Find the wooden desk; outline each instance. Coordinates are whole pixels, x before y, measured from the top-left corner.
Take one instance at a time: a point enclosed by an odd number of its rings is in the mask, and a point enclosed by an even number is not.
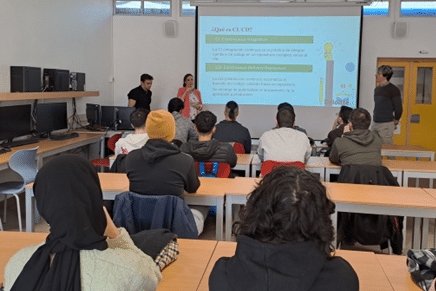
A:
[[[200,240],[178,239],[180,253],[178,259],[162,271],[163,279],[159,284],[157,290],[161,291],[170,290],[197,290],[199,283],[202,278],[217,243],[217,241]],[[18,251],[25,247],[32,245],[36,245],[44,241],[48,234],[44,233],[3,232],[1,232],[0,241],[0,289],[4,285],[4,269],[10,258]]]
[[[200,240],[178,239],[180,253],[178,259],[162,271],[163,279],[159,284],[157,290],[162,291],[169,290],[167,291],[181,290],[188,291],[193,290],[197,290],[199,284],[207,267],[218,241]]]
[[[217,206],[216,227],[216,240],[222,240],[223,226],[224,200],[225,192],[233,187],[235,179],[217,178],[212,178],[200,177],[200,186],[196,193],[189,194],[185,192],[184,199],[188,205]],[[108,200],[114,200],[116,195],[129,190],[129,181],[127,175],[123,173],[98,173],[103,195],[103,199]],[[35,203],[33,197],[33,183],[26,185],[26,232],[32,232],[34,229],[34,221]]]
[[[388,186],[335,183],[326,183],[327,192],[331,199],[336,205],[336,211],[332,216],[332,218],[335,228],[337,224],[337,212],[343,212],[360,213],[384,215],[406,216],[424,218],[436,218],[436,199],[422,189],[418,188],[411,188]],[[415,233],[412,246],[414,248],[419,248],[419,230],[415,229]],[[407,227],[404,224],[404,229]]]
[[[245,177],[249,177],[250,175],[250,167],[252,159],[252,154],[237,154],[237,165],[232,169],[237,170],[244,170],[245,172]]]
[[[429,161],[434,161],[434,151],[432,151],[426,148],[421,146],[409,145],[391,145],[383,144],[382,147],[382,156],[387,156],[398,157],[396,156],[405,157],[414,157],[418,160],[421,158],[428,158],[431,160]]]
[[[360,290],[370,291],[375,290],[380,291],[393,290],[390,283],[378,261],[375,254],[370,252],[351,251],[341,250],[336,250],[336,255],[341,257],[348,261],[356,272],[359,278]],[[217,260],[221,257],[230,257],[235,254],[236,246],[236,242],[218,242],[214,252],[201,281],[199,286],[198,291],[208,291],[208,283],[210,274]]]
[[[379,254],[375,254],[376,257],[383,270],[389,281],[394,291],[419,291],[421,290],[413,281],[407,267],[407,261],[406,256],[392,256]]]
[[[18,232],[2,231],[0,237],[0,288],[2,288],[4,284],[4,273],[5,267],[11,257],[17,252],[23,248],[32,245],[36,245],[46,240],[48,233],[32,233]]]
[[[88,133],[80,132],[79,137],[61,141],[56,141],[45,139],[41,139],[39,143],[32,144],[16,147],[11,148],[11,152],[0,155],[0,171],[8,168],[7,163],[11,155],[19,150],[24,149],[31,149],[39,146],[36,159],[37,161],[37,167],[41,169],[43,162],[43,158],[63,152],[86,145],[96,143],[100,143],[103,139],[104,133],[99,132],[93,133]],[[99,146],[99,151],[101,148]]]

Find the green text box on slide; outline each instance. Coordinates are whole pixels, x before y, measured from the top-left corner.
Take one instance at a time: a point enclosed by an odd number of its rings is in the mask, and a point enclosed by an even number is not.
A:
[[[289,72],[310,73],[314,70],[312,65],[302,65],[280,64],[248,64],[226,63],[206,63],[206,72],[284,72],[288,73]]]
[[[206,35],[206,44],[257,44],[261,43],[268,44],[313,44],[313,36],[269,36],[241,35]]]

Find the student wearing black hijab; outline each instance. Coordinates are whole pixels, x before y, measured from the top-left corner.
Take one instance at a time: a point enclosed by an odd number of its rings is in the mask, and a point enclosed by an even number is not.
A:
[[[116,228],[103,206],[102,193],[98,176],[91,163],[84,158],[76,155],[63,155],[48,162],[38,173],[33,188],[39,212],[50,226],[50,233],[45,242],[39,245],[24,248],[12,257],[5,269],[5,290],[57,290],[67,291],[84,290],[155,290],[161,278],[161,274],[153,259],[145,254],[135,246],[126,230],[122,228]]]

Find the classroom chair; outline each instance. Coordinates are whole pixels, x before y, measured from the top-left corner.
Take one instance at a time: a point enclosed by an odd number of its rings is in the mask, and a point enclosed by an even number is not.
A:
[[[243,145],[241,143],[235,142],[234,141],[233,147],[234,149],[236,154],[245,154],[245,150]]]
[[[382,249],[387,246],[389,249],[389,253],[401,254],[403,237],[402,231],[403,225],[403,217],[352,213],[340,213],[338,215],[338,241],[340,245],[341,240],[354,240],[363,245],[380,245]],[[392,174],[389,169],[383,166],[361,165],[344,165],[341,169],[337,182],[340,183],[365,184],[380,185],[399,186],[397,180]]]
[[[201,162],[204,167],[204,171],[205,175],[204,174],[202,175],[202,171],[200,171],[200,163],[198,162],[194,162],[198,176],[212,175],[213,175],[218,178],[228,178],[231,172],[231,168],[229,164],[228,163],[220,162],[219,163],[215,162]],[[217,169],[215,165],[216,170],[214,174],[214,163],[216,166],[216,163],[218,164]]]
[[[36,154],[39,147],[31,149],[26,149],[20,150],[14,153],[9,159],[8,164],[11,170],[17,173],[22,179],[22,181],[9,181],[0,183],[0,194],[7,195],[12,195],[16,198],[19,228],[20,232],[22,231],[22,226],[20,205],[19,198],[18,194],[24,191],[25,187],[28,183],[34,182],[36,175],[38,171],[36,165]],[[6,222],[7,199],[4,199],[4,222]]]
[[[261,176],[264,177],[269,173],[275,168],[277,167],[286,165],[291,166],[299,167],[303,169],[305,169],[305,164],[299,161],[293,162],[280,162],[269,160],[265,161],[264,161],[261,166]]]
[[[115,145],[117,141],[121,138],[124,133],[117,133],[119,134],[115,134],[110,137],[107,144],[108,148],[114,152],[115,150]],[[102,159],[97,159],[91,160],[91,163],[95,166],[103,167],[108,168],[110,167],[110,160],[107,158],[100,158]]]
[[[114,205],[113,218],[114,224],[118,227],[123,227],[128,231],[130,235],[134,234],[143,230],[156,229],[167,229],[176,234],[180,238],[198,239],[198,233],[194,218],[190,209],[184,201],[184,200],[176,196],[170,195],[142,195],[128,191],[116,195]]]

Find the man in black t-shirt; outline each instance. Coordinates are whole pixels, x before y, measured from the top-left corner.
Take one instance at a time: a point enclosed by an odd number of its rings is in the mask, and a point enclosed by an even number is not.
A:
[[[153,79],[152,75],[146,74],[142,74],[140,78],[140,82],[141,82],[140,86],[137,87],[131,90],[128,94],[128,106],[131,107],[142,108],[146,109],[150,111],[150,106],[152,93],[150,90],[152,85]]]

